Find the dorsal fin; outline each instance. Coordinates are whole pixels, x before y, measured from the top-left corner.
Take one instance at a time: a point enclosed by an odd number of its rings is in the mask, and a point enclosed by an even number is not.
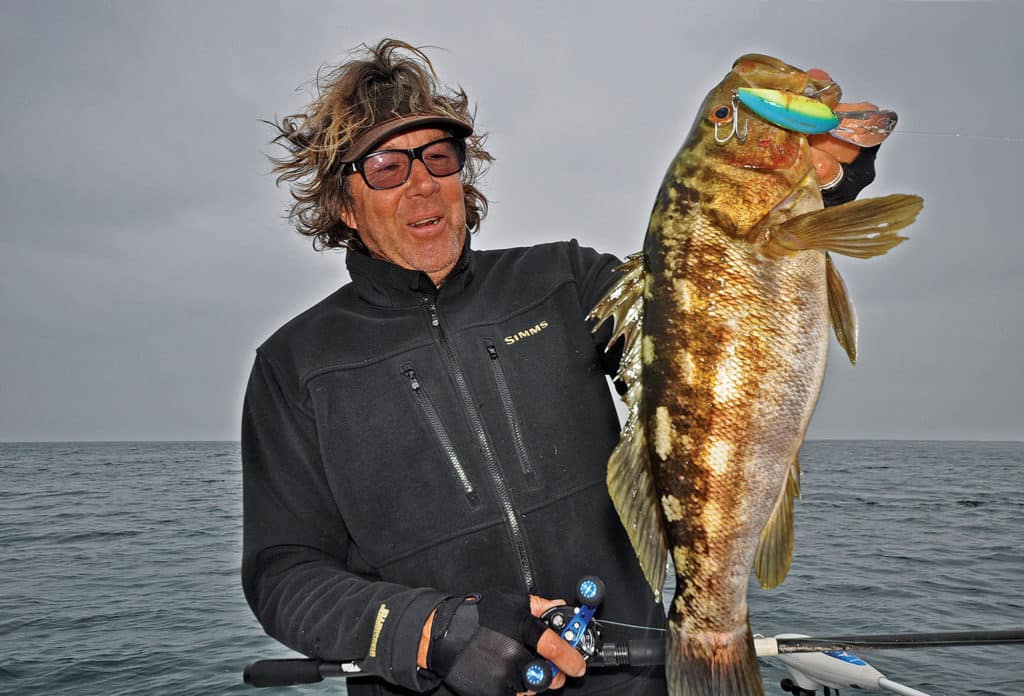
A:
[[[666,573],[667,543],[660,507],[649,462],[642,416],[642,367],[641,356],[645,269],[643,254],[634,254],[619,269],[624,274],[591,311],[589,318],[597,319],[595,331],[609,318],[614,319],[613,331],[609,346],[624,336],[626,344],[616,377],[628,386],[623,398],[628,413],[619,441],[608,462],[607,483],[610,496],[655,596],[660,599]]]

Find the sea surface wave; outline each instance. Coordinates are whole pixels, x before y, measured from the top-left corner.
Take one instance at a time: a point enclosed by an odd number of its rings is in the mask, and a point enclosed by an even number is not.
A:
[[[247,608],[240,589],[241,485],[238,443],[221,442],[140,443],[0,443],[0,693],[75,696],[138,694],[344,694],[344,680],[330,679],[321,684],[256,691],[242,684],[242,668],[253,659],[296,655],[265,635]],[[766,592],[751,584],[750,614],[753,631],[766,635],[788,632],[823,635],[1024,628],[1024,443],[865,441],[819,441],[806,443],[801,453],[803,498],[796,505],[796,550],[790,575],[780,588]],[[892,679],[931,694],[1024,694],[1024,645],[995,647],[861,652],[860,656]],[[767,693],[780,695],[779,681],[788,675],[773,660],[761,660]]]

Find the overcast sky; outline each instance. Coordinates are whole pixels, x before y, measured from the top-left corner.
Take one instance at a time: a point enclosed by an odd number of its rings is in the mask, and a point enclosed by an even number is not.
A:
[[[268,174],[269,128],[259,121],[301,109],[318,66],[337,63],[351,47],[387,36],[441,48],[430,52],[444,80],[461,84],[475,102],[495,163],[484,184],[493,205],[474,246],[494,248],[567,238],[622,255],[640,248],[655,192],[704,95],[744,52],[767,52],[802,67],[822,66],[843,86],[848,100],[869,99],[900,112],[900,124],[879,155],[879,176],[863,196],[918,192],[926,204],[906,243],[880,260],[837,260],[860,313],[860,363],[852,369],[833,340],[829,370],[810,438],[1024,439],[1024,377],[1020,366],[1024,293],[1021,222],[1022,89],[1024,2],[948,2],[516,2],[501,12],[485,2],[57,2],[4,0],[0,8],[2,170],[0,252],[0,440],[237,439],[241,398],[255,347],[280,324],[347,281],[342,253],[316,253],[283,219],[288,195]]]

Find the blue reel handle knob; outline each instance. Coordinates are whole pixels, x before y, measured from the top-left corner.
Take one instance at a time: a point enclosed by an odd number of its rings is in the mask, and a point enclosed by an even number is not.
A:
[[[602,580],[596,576],[589,575],[581,578],[576,587],[576,599],[582,605],[593,607],[599,606],[604,600],[606,591],[605,586]]]
[[[549,687],[554,676],[554,668],[547,660],[541,659],[535,659],[526,664],[524,671],[524,681],[531,691],[538,693],[545,691]]]

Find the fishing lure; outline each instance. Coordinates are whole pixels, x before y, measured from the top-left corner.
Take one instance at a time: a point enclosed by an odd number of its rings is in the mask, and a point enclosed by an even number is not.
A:
[[[775,125],[788,130],[810,134],[829,132],[839,126],[840,120],[828,106],[818,100],[801,95],[774,89],[741,87],[736,90],[736,98],[753,113]]]

